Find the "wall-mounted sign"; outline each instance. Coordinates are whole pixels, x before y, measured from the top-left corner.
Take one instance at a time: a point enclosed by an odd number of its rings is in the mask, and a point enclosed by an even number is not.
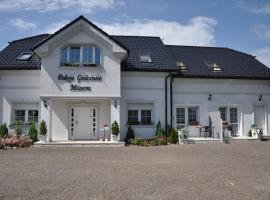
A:
[[[81,82],[96,81],[101,81],[102,79],[102,77],[100,76],[96,76],[90,75],[92,76],[86,75],[82,75],[80,74],[76,76],[72,75],[63,74],[59,74],[58,76],[58,80],[61,81],[65,81],[69,83],[75,82],[75,80],[78,84],[71,84],[70,86],[70,90],[73,91],[91,91],[91,87],[89,86],[85,86],[77,85],[80,84]]]

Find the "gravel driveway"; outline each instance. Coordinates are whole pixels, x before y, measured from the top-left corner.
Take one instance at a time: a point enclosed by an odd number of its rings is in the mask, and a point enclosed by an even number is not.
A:
[[[112,199],[151,199],[155,200],[162,199],[211,199],[215,200],[226,199],[257,199],[270,199],[270,142],[248,141],[230,143],[229,145],[214,143],[190,145],[177,145],[156,147],[40,147],[0,151],[0,200],[45,199],[86,200]]]

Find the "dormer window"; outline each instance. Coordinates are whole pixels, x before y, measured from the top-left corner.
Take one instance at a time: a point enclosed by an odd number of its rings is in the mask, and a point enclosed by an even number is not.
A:
[[[140,58],[140,62],[143,63],[152,63],[152,59],[151,59],[150,55],[141,55]]]
[[[206,63],[206,64],[212,71],[213,72],[222,72],[223,71],[221,67],[217,64],[216,63],[210,64]]]
[[[189,69],[188,68],[186,64],[185,64],[181,61],[177,61],[176,64],[181,71],[185,71]]]
[[[23,53],[15,60],[22,61],[26,61],[30,59],[33,53],[31,52],[25,52],[27,53]]]
[[[66,47],[61,50],[61,66],[76,67],[83,66],[87,67],[91,67],[100,66],[101,64],[101,49],[93,45],[73,45],[75,46],[70,46]]]

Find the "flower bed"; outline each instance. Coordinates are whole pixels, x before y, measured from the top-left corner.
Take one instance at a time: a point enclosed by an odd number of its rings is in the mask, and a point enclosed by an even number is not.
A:
[[[162,136],[157,136],[152,139],[144,139],[137,137],[133,138],[135,139],[130,139],[130,143],[131,145],[144,146],[152,146],[167,145],[166,141],[166,137]]]
[[[21,135],[19,138],[15,136],[12,136],[4,138],[0,138],[0,149],[4,149],[18,147],[22,148],[25,147],[30,147],[32,145],[32,141],[29,137],[25,135]]]

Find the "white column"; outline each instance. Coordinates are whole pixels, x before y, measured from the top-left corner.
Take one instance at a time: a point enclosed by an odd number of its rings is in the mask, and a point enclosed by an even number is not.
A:
[[[10,125],[12,116],[12,112],[11,103],[5,98],[3,98],[3,123],[6,123],[8,127]]]
[[[43,119],[46,123],[47,129],[47,134],[46,141],[52,141],[52,136],[51,125],[52,121],[51,116],[53,104],[53,101],[50,99],[41,99],[41,120],[40,118],[41,122]]]
[[[110,127],[111,125],[115,120],[118,123],[119,127],[120,130],[120,99],[118,99],[114,98],[116,99],[111,99],[111,122]],[[120,139],[120,134],[122,133],[119,133],[118,138],[119,141]]]

